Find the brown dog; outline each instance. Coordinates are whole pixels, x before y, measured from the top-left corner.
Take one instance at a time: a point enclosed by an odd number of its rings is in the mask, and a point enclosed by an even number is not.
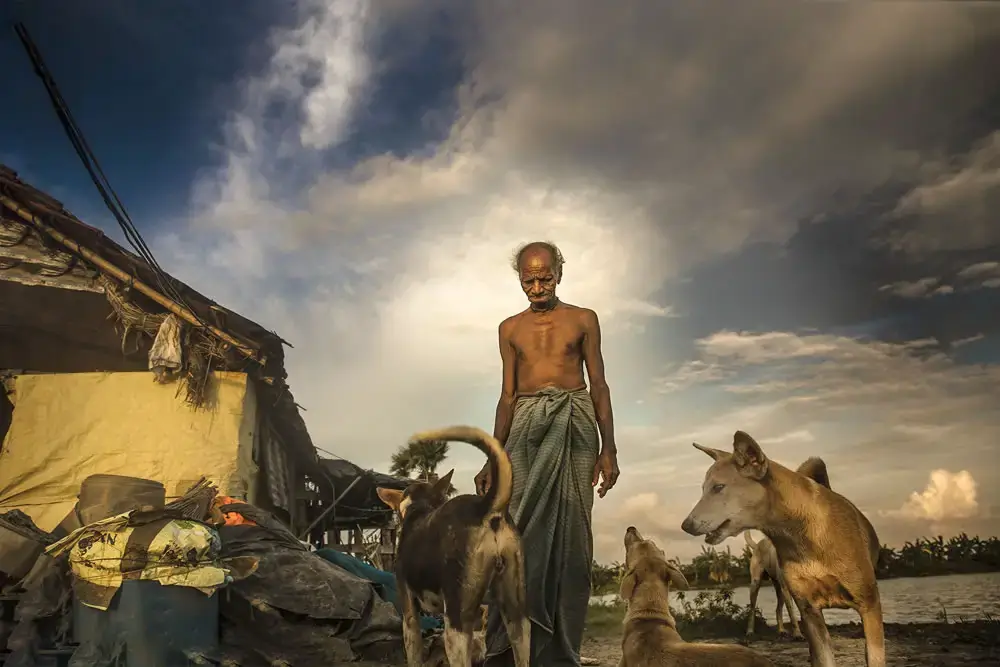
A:
[[[635,527],[628,527],[624,539],[626,554],[625,564],[626,570],[621,583],[620,595],[627,605],[623,631],[621,667],[773,667],[773,663],[763,655],[749,648],[734,644],[730,645],[685,642],[678,633],[669,605],[669,592],[671,583],[681,589],[688,588],[688,582],[679,569],[665,558],[664,554],[652,541],[643,539]]]
[[[798,606],[810,650],[812,667],[836,667],[832,642],[822,614],[823,608],[850,608],[859,612],[864,630],[867,667],[885,667],[884,626],[875,569],[880,549],[879,540],[870,522],[850,501],[830,488],[825,466],[820,459],[810,459],[795,472],[768,459],[756,441],[745,432],[737,431],[734,436],[733,453],[695,445],[715,461],[706,474],[701,498],[680,526],[690,535],[704,535],[706,543],[714,545],[745,530],[756,529],[764,533],[774,545],[785,582]]]

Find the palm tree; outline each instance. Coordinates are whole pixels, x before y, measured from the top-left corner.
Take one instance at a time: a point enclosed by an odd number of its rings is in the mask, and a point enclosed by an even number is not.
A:
[[[408,478],[413,477],[424,482],[432,482],[438,479],[436,469],[447,457],[449,446],[447,441],[420,441],[401,446],[391,457],[390,473],[397,476]],[[454,486],[450,484],[449,495],[453,494],[456,490]]]

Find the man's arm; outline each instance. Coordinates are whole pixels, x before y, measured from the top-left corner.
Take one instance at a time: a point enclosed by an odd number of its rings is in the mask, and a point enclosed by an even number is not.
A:
[[[510,432],[516,388],[516,354],[510,339],[511,320],[505,320],[499,326],[499,344],[502,363],[502,384],[501,395],[497,405],[493,436],[504,446]]]
[[[605,370],[601,344],[601,331],[597,315],[593,310],[585,309],[583,315],[583,357],[589,377],[590,392],[594,405],[598,427],[602,442],[602,451],[616,453],[613,415],[610,392],[605,376]]]

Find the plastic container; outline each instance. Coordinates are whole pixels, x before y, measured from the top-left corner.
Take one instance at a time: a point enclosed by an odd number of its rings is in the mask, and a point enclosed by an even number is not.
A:
[[[36,539],[25,535],[5,525],[0,524],[0,572],[4,573],[11,581],[18,581],[28,573],[44,549],[44,545]]]
[[[88,607],[75,599],[73,610],[73,631],[75,640],[82,646],[86,644],[109,647],[120,641],[125,645],[125,667],[189,667],[192,663],[186,653],[209,653],[217,649],[219,641],[218,616],[219,595],[208,596],[197,590],[182,586],[164,586],[155,581],[129,580],[124,582],[113,598],[107,612]]]
[[[162,509],[166,501],[165,487],[159,482],[146,479],[124,476],[99,474],[87,477],[81,485],[77,507],[80,520],[84,525],[143,506],[150,506],[154,509]]]

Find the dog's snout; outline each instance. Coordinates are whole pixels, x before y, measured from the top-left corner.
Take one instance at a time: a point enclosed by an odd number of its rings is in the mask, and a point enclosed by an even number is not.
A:
[[[695,527],[695,523],[690,516],[683,521],[681,525],[681,529],[686,533],[690,535],[697,536],[698,534]]]
[[[629,526],[626,530],[627,535],[628,534],[633,534],[633,535],[638,532],[635,526]]]

